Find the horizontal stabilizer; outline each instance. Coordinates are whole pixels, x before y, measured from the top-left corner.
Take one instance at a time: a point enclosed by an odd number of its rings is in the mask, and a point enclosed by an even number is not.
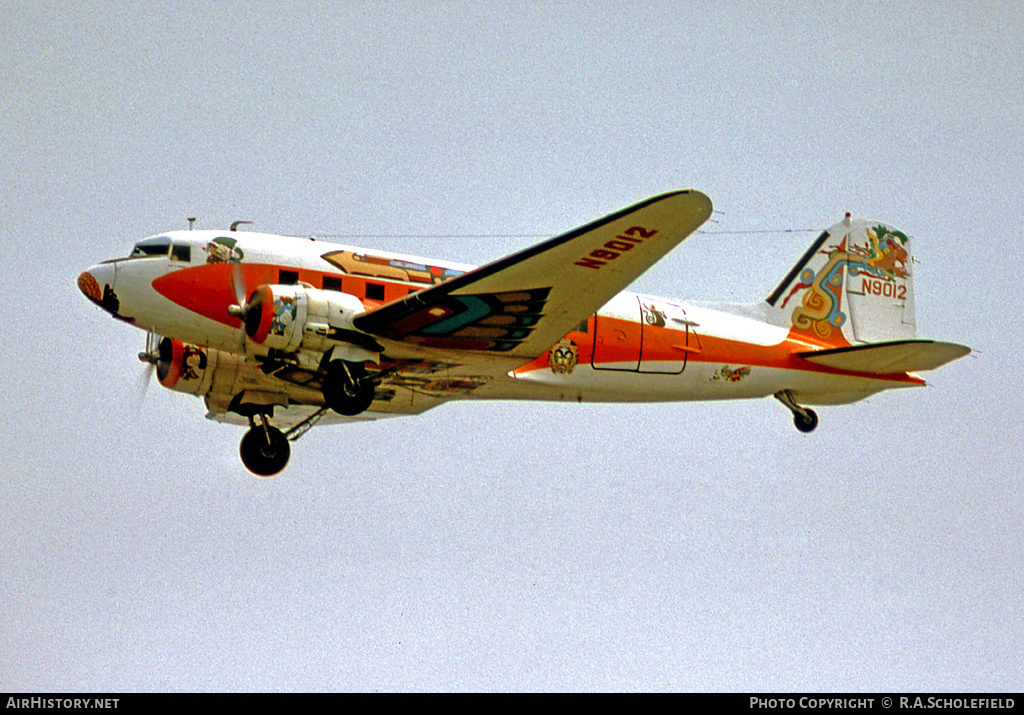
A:
[[[884,374],[932,370],[970,353],[970,348],[959,344],[926,340],[906,340],[900,341],[874,343],[834,349],[797,353],[798,356],[816,364],[838,369],[876,374]]]

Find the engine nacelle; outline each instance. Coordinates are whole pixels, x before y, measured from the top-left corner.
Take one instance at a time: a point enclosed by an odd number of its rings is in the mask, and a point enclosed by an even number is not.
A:
[[[362,302],[353,295],[334,291],[325,291],[301,285],[265,284],[258,287],[251,297],[246,310],[245,332],[252,341],[267,348],[293,354],[301,348],[322,353],[334,348],[334,357],[357,362],[371,361],[378,362],[381,348],[372,337],[355,329],[352,319],[364,310]]]
[[[205,398],[209,407],[216,412],[228,411],[235,400],[241,396],[245,402],[268,405],[317,404],[323,399],[319,389],[284,382],[266,374],[259,362],[248,360],[242,355],[187,343],[164,337],[158,346],[155,364],[159,382],[165,388]]]
[[[227,361],[239,362],[237,357],[212,349],[193,345],[165,337],[158,346],[158,358],[156,364],[158,380],[162,386],[172,390],[197,395],[206,394],[211,388],[214,371],[218,364]]]

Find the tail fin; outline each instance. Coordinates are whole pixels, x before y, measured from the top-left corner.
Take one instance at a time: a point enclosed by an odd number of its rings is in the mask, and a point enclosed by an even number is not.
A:
[[[909,236],[880,222],[852,220],[848,213],[845,219],[821,234],[766,301],[771,321],[829,345],[843,346],[880,341],[909,340],[916,337],[915,315],[911,272],[912,262]]]

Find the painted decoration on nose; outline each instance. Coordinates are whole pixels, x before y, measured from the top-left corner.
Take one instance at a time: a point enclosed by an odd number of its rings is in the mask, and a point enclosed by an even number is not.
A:
[[[98,302],[102,300],[102,293],[98,283],[93,275],[86,271],[84,271],[79,275],[77,283],[79,288],[84,295],[91,300]]]

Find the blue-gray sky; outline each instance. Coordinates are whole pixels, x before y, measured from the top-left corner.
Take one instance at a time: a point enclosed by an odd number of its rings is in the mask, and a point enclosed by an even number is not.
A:
[[[0,385],[5,396],[0,539],[0,688],[10,690],[1017,690],[1021,689],[1024,493],[1021,482],[1021,295],[1014,271],[1024,256],[1015,231],[1024,158],[1024,10],[1014,2],[678,3],[199,3],[4,3],[0,14],[3,297]],[[811,436],[799,434],[776,401],[645,405],[449,404],[418,417],[315,430],[296,444],[289,470],[271,481],[252,478],[236,459],[241,429],[206,422],[199,400],[151,386],[141,407],[136,396],[142,333],[112,320],[79,295],[74,278],[88,264],[123,254],[139,237],[186,226],[187,215],[208,229],[242,218],[269,232],[374,235],[365,245],[472,263],[484,262],[664,190],[699,188],[715,201],[714,231],[823,229],[847,212],[892,223],[913,236],[919,334],[969,344],[976,354],[929,375],[931,386],[819,411],[822,426]],[[676,298],[762,300],[805,249],[814,233],[704,234],[692,238],[639,280],[635,289]],[[501,238],[406,238],[410,235],[505,235]]]

